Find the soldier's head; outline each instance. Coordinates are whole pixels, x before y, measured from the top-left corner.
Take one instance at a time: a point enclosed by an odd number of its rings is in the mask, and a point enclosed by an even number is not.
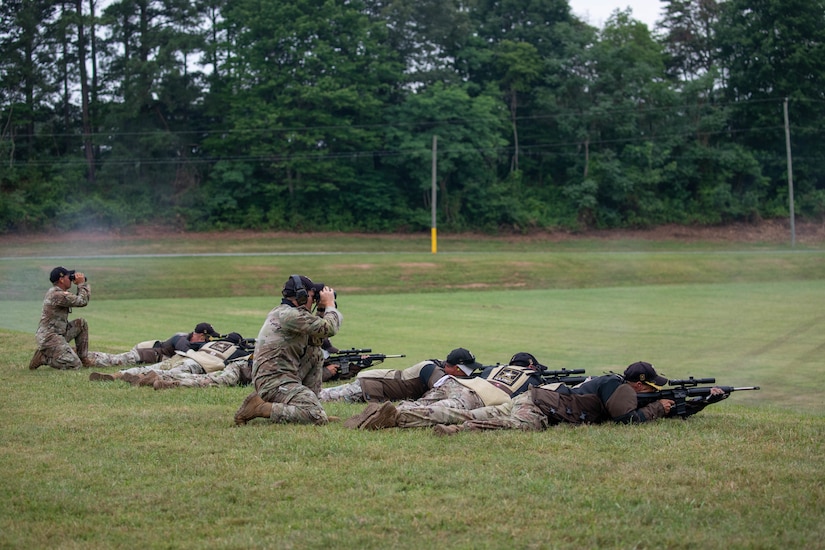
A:
[[[219,338],[220,334],[216,332],[211,324],[207,323],[199,323],[194,329],[190,338],[190,341],[195,342],[205,342],[212,338]]]
[[[75,271],[66,269],[65,267],[60,266],[52,269],[50,273],[50,282],[54,285],[61,287],[63,289],[68,289],[73,281],[74,281]]]
[[[512,356],[508,364],[518,366],[529,368],[540,371],[546,370],[546,367],[539,362],[532,354],[525,352],[518,352]]]
[[[282,292],[283,297],[301,306],[311,305],[319,296],[325,285],[322,283],[313,283],[308,277],[301,275],[291,275],[289,279],[285,282]]]
[[[657,391],[663,386],[667,385],[668,379],[658,374],[652,364],[646,362],[641,361],[630,364],[626,369],[623,374],[625,381],[633,386],[638,393],[645,393]]]
[[[474,370],[483,368],[482,364],[476,361],[475,356],[468,350],[464,348],[458,348],[451,351],[448,355],[444,363],[445,372],[451,374],[447,369],[456,370],[461,374],[452,374],[460,376],[470,376]]]

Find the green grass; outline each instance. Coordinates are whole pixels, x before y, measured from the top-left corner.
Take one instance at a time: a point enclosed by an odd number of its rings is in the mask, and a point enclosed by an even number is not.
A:
[[[37,259],[30,256],[0,260],[0,437],[0,548],[656,548],[822,548],[823,544],[825,403],[822,352],[825,253],[818,251],[684,249],[640,250],[623,242],[628,254],[594,250],[590,245],[562,251],[493,249],[495,245],[466,243],[467,250],[431,255],[416,252],[382,253],[375,249],[349,254],[221,257]],[[154,391],[121,383],[91,383],[87,371],[27,370],[48,269],[60,263],[86,270],[93,286],[91,306],[74,312],[90,321],[93,349],[122,352],[141,340],[165,336],[208,319],[220,331],[255,336],[285,276],[298,271],[337,287],[345,326],[334,342],[340,347],[370,347],[381,353],[408,355],[383,365],[402,368],[429,357],[443,357],[455,346],[469,347],[484,363],[505,362],[515,351],[530,351],[549,367],[586,368],[589,375],[620,369],[636,359],[649,360],[670,377],[714,376],[721,385],[761,385],[761,391],[740,392],[687,421],[663,421],[641,426],[556,427],[542,433],[490,432],[439,438],[427,430],[348,431],[341,426],[274,426],[260,420],[236,429],[231,418],[248,390],[244,388]],[[328,413],[345,418],[362,410],[361,405],[329,404]],[[334,250],[356,246],[345,239],[326,243]],[[0,257],[15,255],[0,245]]]

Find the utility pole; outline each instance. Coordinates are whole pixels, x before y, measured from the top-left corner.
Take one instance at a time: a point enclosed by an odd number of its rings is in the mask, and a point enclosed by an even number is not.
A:
[[[794,200],[793,182],[792,161],[790,138],[789,118],[788,113],[788,99],[787,96],[784,100],[784,111],[785,133],[786,143],[787,165],[788,178],[789,198],[790,227],[791,235],[791,243],[792,247],[795,247],[795,223]]]
[[[437,254],[436,206],[437,196],[437,189],[436,185],[437,175],[437,135],[433,135],[432,150],[432,178],[431,201],[431,249],[433,254]]]

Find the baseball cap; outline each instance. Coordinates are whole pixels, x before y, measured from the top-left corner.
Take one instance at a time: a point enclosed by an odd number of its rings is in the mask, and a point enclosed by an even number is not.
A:
[[[232,332],[228,334],[223,338],[223,339],[232,343],[236,345],[240,345],[243,340],[243,336],[236,332]]]
[[[508,364],[526,367],[532,367],[537,370],[546,370],[546,367],[539,362],[532,354],[525,352],[516,353],[510,360]]]
[[[639,361],[628,366],[624,372],[624,379],[631,382],[642,382],[657,389],[668,384],[668,379],[662,376],[658,375],[652,364],[645,362]]]
[[[55,283],[63,276],[68,274],[69,275],[76,273],[74,270],[69,270],[64,267],[55,267],[50,274],[50,282]]]
[[[451,365],[458,366],[466,375],[470,375],[474,370],[483,368],[482,364],[476,361],[475,356],[468,350],[464,348],[458,348],[451,351],[447,357],[445,362]]]
[[[307,276],[299,275],[302,285],[307,292],[312,289],[314,289],[317,295],[324,287],[324,283],[313,283]],[[283,294],[285,296],[295,296],[295,282],[292,276],[284,283]]]
[[[195,328],[193,332],[194,333],[202,334],[206,334],[212,337],[220,338],[220,334],[216,332],[211,324],[207,323],[199,323]]]

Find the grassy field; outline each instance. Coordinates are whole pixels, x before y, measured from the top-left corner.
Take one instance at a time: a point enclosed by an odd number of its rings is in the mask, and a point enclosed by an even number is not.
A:
[[[448,240],[432,255],[426,239],[353,238],[238,239],[221,241],[178,237],[167,242],[124,239],[93,244],[74,242],[67,258],[65,243],[0,243],[0,440],[0,548],[651,548],[656,547],[823,548],[825,537],[823,358],[825,245],[794,250],[760,244],[613,242],[548,243],[540,241]],[[85,271],[91,279],[92,303],[74,314],[90,321],[93,350],[124,351],[139,341],[165,336],[207,320],[220,331],[255,336],[284,279],[296,271],[336,287],[345,325],[334,341],[340,347],[369,347],[380,353],[408,355],[382,365],[401,368],[461,346],[471,349],[483,363],[505,362],[516,351],[530,351],[551,368],[586,368],[588,375],[621,370],[630,362],[647,359],[670,377],[711,376],[724,385],[760,385],[761,391],[740,392],[687,421],[668,420],[640,426],[556,427],[542,433],[486,432],[439,438],[427,430],[348,431],[341,426],[274,426],[259,420],[237,429],[231,421],[248,388],[156,390],[88,381],[88,371],[26,370],[49,269],[57,264]],[[345,418],[362,410],[361,405],[329,404],[328,413]]]

